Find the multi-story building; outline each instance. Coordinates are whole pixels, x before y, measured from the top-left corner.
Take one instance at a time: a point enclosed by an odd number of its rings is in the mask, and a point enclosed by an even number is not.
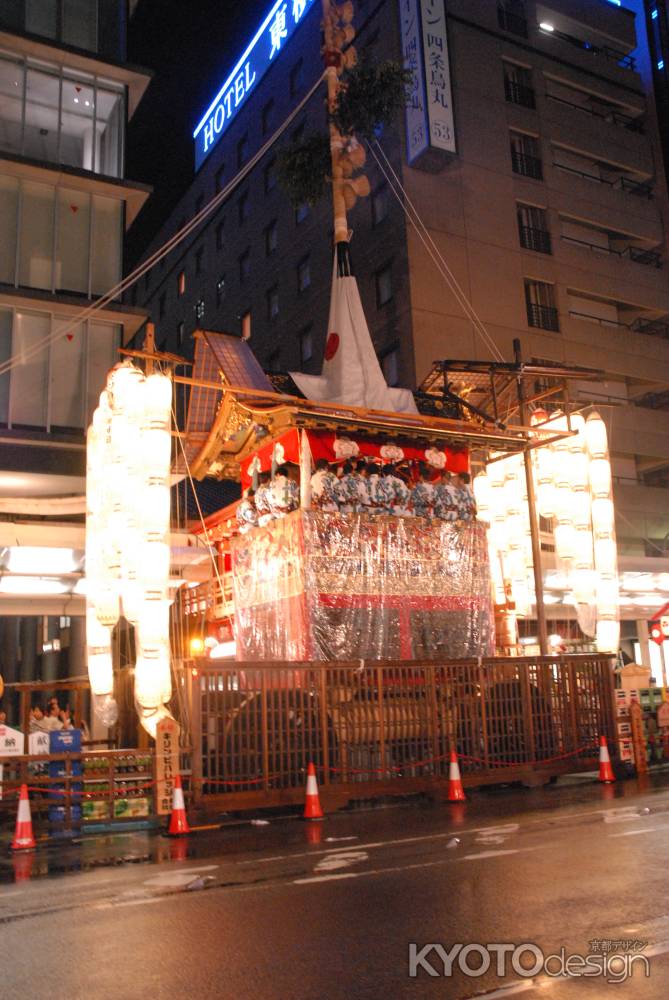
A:
[[[407,110],[407,120],[381,137],[381,145],[430,235],[504,358],[513,360],[513,338],[521,339],[524,356],[604,369],[605,381],[578,389],[584,400],[597,400],[608,421],[612,441],[622,579],[621,605],[630,652],[648,657],[643,620],[669,596],[669,296],[665,240],[669,206],[652,84],[636,60],[649,64],[644,18],[611,0],[448,0],[437,63],[432,40],[422,39],[427,64],[419,74],[425,97]],[[319,372],[325,336],[331,269],[330,205],[292,207],[277,183],[274,145],[216,211],[137,286],[131,300],[147,308],[157,325],[159,346],[186,354],[197,326],[246,335],[267,370]],[[424,240],[410,223],[382,173],[368,155],[372,195],[359,201],[349,215],[352,255],[372,336],[389,383],[417,387],[438,358],[491,358],[490,351],[435,266]],[[191,186],[146,251],[151,253],[225,187],[294,109],[321,74],[319,3],[287,5],[303,12],[268,64],[239,61],[226,86],[243,76],[238,105],[214,121],[224,87],[195,130],[199,166]],[[376,60],[411,56],[416,12],[439,16],[440,2],[358,0],[356,6],[357,50]],[[291,124],[288,135],[324,126],[323,91],[319,90]],[[446,105],[449,77],[452,90],[452,119],[440,132],[421,113],[440,99]]]
[[[121,342],[132,336],[145,319],[141,311],[122,305],[119,295],[84,321],[72,323],[85,306],[115,286],[121,278],[123,234],[148,196],[147,187],[124,179],[125,128],[149,82],[148,74],[125,63],[129,4],[123,0],[14,0],[0,5],[0,618],[0,669],[6,681],[54,677],[63,669],[83,673],[83,598],[77,583],[83,567],[85,492],[85,429]]]

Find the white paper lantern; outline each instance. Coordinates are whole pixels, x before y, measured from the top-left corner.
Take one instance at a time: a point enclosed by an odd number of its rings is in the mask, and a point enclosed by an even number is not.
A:
[[[598,574],[612,576],[617,574],[617,547],[614,539],[610,537],[596,538],[594,544],[594,564]]]
[[[600,496],[592,500],[592,518],[593,532],[599,536],[608,536],[612,535],[615,525],[615,514],[613,501],[609,498]]]
[[[569,439],[568,446],[569,451],[574,454],[584,451],[586,447],[585,434],[585,420],[581,413],[575,413],[570,416],[569,421],[570,427],[575,436]]]
[[[591,458],[605,458],[608,454],[608,438],[606,429],[606,425],[598,413],[594,412],[588,416],[586,421],[585,432],[586,445],[588,453]]]
[[[597,613],[599,618],[614,618],[618,615],[619,609],[619,590],[617,577],[610,575],[600,575],[597,580],[596,587],[596,597]]]
[[[589,462],[588,457],[584,452],[579,449],[578,452],[569,452],[569,482],[572,489],[577,490],[587,490],[589,483]]]
[[[591,501],[589,492],[585,490],[575,490],[572,496],[572,520],[574,525],[578,531],[583,531],[590,535],[591,529]]]
[[[578,534],[574,526],[571,522],[557,523],[554,532],[556,550],[558,557],[563,560],[574,560],[576,556]]]
[[[619,647],[620,627],[619,621],[614,619],[601,619],[597,621],[596,632],[596,641],[597,651],[601,653],[617,653]]]
[[[590,485],[593,498],[605,498],[609,496],[611,492],[612,483],[611,474],[611,467],[608,458],[593,458],[590,462],[589,471]]]
[[[156,422],[169,423],[171,417],[172,397],[172,383],[169,377],[161,373],[153,373],[147,377],[145,383],[144,406],[145,412],[149,421]]]

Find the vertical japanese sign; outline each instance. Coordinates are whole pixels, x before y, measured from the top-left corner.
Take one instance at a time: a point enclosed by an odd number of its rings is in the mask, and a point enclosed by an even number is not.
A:
[[[407,157],[409,165],[418,166],[425,153],[437,151],[437,155],[456,152],[454,121],[450,75],[450,62],[446,22],[443,0],[400,0],[400,16],[404,65],[413,73],[405,116],[407,139]]]
[[[174,780],[179,768],[179,725],[172,719],[165,719],[158,723],[156,733],[156,815],[166,815],[170,813],[172,807]]]

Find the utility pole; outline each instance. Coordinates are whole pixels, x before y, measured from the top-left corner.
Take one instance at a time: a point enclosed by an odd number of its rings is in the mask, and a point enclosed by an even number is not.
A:
[[[544,656],[548,655],[548,640],[547,627],[543,594],[543,579],[541,561],[541,551],[539,525],[535,494],[531,452],[525,448],[524,455],[524,460],[527,494],[532,550],[538,637],[539,642],[540,654]],[[522,426],[528,426],[528,416],[522,374],[522,360],[520,340],[515,338],[513,342],[515,361],[518,371],[517,380],[517,395],[519,406],[519,417]]]
[[[353,136],[343,137],[332,120],[341,87],[339,77],[344,70],[353,67],[357,60],[356,52],[351,43],[356,34],[353,26],[354,6],[350,0],[338,5],[329,0],[322,0],[322,54],[325,66],[329,120],[334,233],[334,243],[337,250],[338,273],[342,276],[351,274],[349,250],[349,235],[347,211],[353,207],[358,196],[368,195],[370,190],[369,182],[366,176],[351,177],[353,171],[363,166],[365,161],[364,149]]]

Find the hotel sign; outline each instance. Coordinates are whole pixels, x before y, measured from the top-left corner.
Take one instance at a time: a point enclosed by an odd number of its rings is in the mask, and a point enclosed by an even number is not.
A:
[[[446,155],[456,153],[454,118],[450,74],[450,62],[444,0],[400,0],[400,16],[404,65],[411,71],[412,79],[405,117],[407,140],[407,158],[409,165],[431,169],[442,164]]]
[[[315,0],[277,0],[274,4],[236,65],[202,117],[193,133],[195,144],[195,169],[199,169],[242,106],[251,92],[257,85],[271,66],[279,57],[289,39],[305,17]]]

